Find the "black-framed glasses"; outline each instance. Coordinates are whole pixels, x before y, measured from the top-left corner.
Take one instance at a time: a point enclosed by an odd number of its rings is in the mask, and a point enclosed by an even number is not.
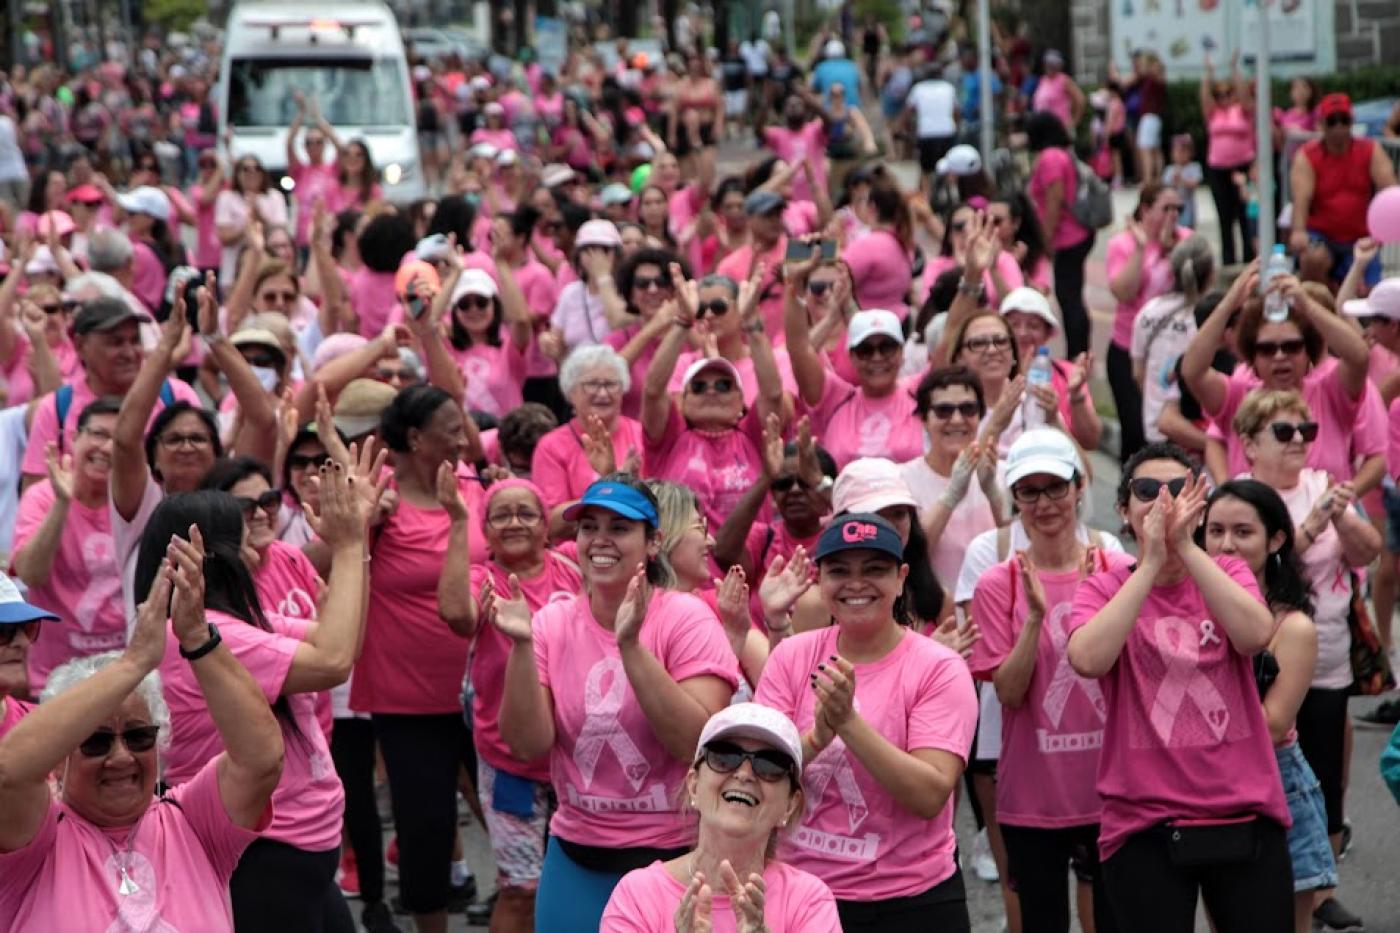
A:
[[[961,221],[955,221],[949,225],[953,233],[960,233],[966,230],[968,223],[965,219]]]
[[[1325,121],[1326,126],[1350,125],[1353,122],[1351,116],[1344,114],[1334,114],[1327,117]]]
[[[317,469],[331,460],[329,453],[320,454],[290,454],[287,459],[288,465],[292,470]]]
[[[1293,356],[1303,352],[1305,348],[1305,341],[1300,338],[1290,338],[1280,341],[1258,341],[1255,345],[1255,355],[1269,358],[1277,356],[1281,352],[1287,356]]]
[[[714,741],[705,746],[703,754],[704,761],[710,769],[720,774],[729,774],[738,770],[745,761],[749,762],[755,777],[766,783],[775,783],[791,776],[795,770],[793,762],[786,754],[774,749],[761,749],[749,751],[728,742]]]
[[[699,395],[704,395],[712,392],[719,395],[727,394],[735,389],[734,379],[727,377],[719,377],[712,380],[697,378],[692,380],[689,387],[692,394]]]
[[[1147,503],[1155,501],[1164,485],[1172,498],[1179,496],[1185,487],[1188,477],[1178,477],[1168,481],[1164,481],[1148,477],[1141,477],[1131,480],[1129,487],[1132,495],[1140,501]]]
[[[291,291],[270,291],[261,294],[262,301],[266,304],[270,304],[276,302],[285,305],[289,305],[297,301],[299,297],[298,293]]]
[[[213,438],[208,433],[184,433],[168,432],[160,436],[159,441],[162,447],[169,451],[175,451],[187,445],[193,449],[199,450],[212,446]]]
[[[633,278],[632,285],[634,290],[643,291],[648,291],[653,289],[662,290],[667,290],[671,287],[667,279],[661,276],[642,276],[638,275]]]
[[[1291,442],[1296,434],[1306,443],[1312,443],[1318,435],[1319,429],[1319,423],[1310,421],[1305,421],[1296,424],[1285,422],[1274,422],[1269,425],[1270,430],[1277,441],[1285,444]]]
[[[1012,497],[1019,505],[1031,505],[1043,497],[1048,500],[1053,501],[1064,500],[1073,486],[1069,480],[1058,480],[1043,486],[1030,486],[1019,484],[1012,488]]]
[[[474,309],[486,309],[492,307],[492,301],[490,297],[482,295],[470,294],[464,296],[456,303],[456,308],[463,311]]]
[[[104,443],[114,440],[114,435],[112,432],[102,428],[97,428],[89,426],[85,426],[79,429],[79,432],[92,438],[99,443]]]
[[[78,745],[78,749],[86,758],[103,758],[110,753],[116,741],[119,737],[127,750],[134,754],[149,752],[155,747],[159,729],[158,725],[147,725],[129,728],[119,733],[109,730],[98,730]]]
[[[717,318],[726,315],[731,308],[731,304],[728,300],[716,298],[708,302],[702,302],[698,304],[695,315],[697,320],[703,318],[707,313],[711,316]]]
[[[22,632],[26,635],[27,639],[31,644],[36,641],[39,634],[40,620],[33,620],[28,622],[0,624],[0,647],[7,646]]]
[[[981,353],[997,352],[1009,349],[1012,343],[1011,338],[1005,335],[998,335],[983,336],[965,339],[962,345],[964,350]]]
[[[805,491],[811,488],[806,482],[798,476],[793,474],[785,474],[777,477],[772,480],[770,487],[774,492],[786,493],[796,487]]]
[[[893,356],[902,349],[902,344],[891,340],[883,340],[881,341],[867,341],[860,344],[850,350],[850,355],[858,359],[867,360],[877,357],[887,358]]]
[[[270,515],[275,515],[280,510],[282,495],[281,491],[276,489],[270,489],[255,497],[236,497],[242,509],[245,521],[251,520],[259,509]]]
[[[52,315],[64,312],[66,309],[64,305],[60,303],[48,303],[39,305],[40,310],[47,315]]]
[[[976,420],[982,413],[979,404],[973,401],[966,401],[958,403],[945,402],[930,405],[929,410],[938,420],[945,421],[951,420],[955,414],[960,415],[967,420]]]
[[[542,519],[541,513],[532,509],[524,508],[516,510],[509,510],[493,511],[487,515],[487,525],[494,530],[504,530],[515,522],[526,528],[534,528],[538,526]]]
[[[807,292],[813,296],[819,297],[831,290],[834,284],[833,282],[821,280],[809,280],[807,283]]]

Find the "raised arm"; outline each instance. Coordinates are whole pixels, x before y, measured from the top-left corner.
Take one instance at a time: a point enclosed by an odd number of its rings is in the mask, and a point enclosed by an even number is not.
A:
[[[456,634],[469,638],[476,634],[479,617],[471,583],[471,560],[469,514],[454,471],[445,461],[439,468],[436,479],[437,498],[449,517],[450,522],[446,553],[437,591],[439,615]]]
[[[784,458],[784,448],[780,419],[776,413],[765,415],[762,453],[764,470],[762,476],[745,490],[738,502],[714,535],[713,557],[718,565],[726,571],[733,566],[739,566],[756,588],[765,568],[753,566],[746,549],[747,536],[769,496],[773,480],[782,473]]]
[[[296,112],[288,128],[285,145],[285,159],[288,172],[292,172],[302,164],[296,152],[296,142],[306,119],[305,99],[301,92],[293,91],[293,97],[297,104]]]
[[[231,390],[238,401],[242,427],[235,439],[235,447],[239,453],[254,457],[267,464],[274,459],[278,431],[277,396],[264,388],[248,363],[222,332],[219,325],[212,274],[207,274],[205,284],[198,292],[199,309],[198,316],[202,339],[213,363],[226,375]]]
[[[533,317],[523,292],[508,261],[504,258],[493,229],[492,234],[494,259],[504,319],[512,344],[523,352],[528,348],[533,332]]]
[[[1214,94],[1214,71],[1210,56],[1206,52],[1198,93],[1198,99],[1203,119],[1208,122],[1216,109],[1216,104]]]
[[[784,289],[784,325],[787,350],[793,375],[802,401],[810,407],[819,404],[825,392],[826,370],[817,348],[811,343],[807,311],[798,300],[816,263],[816,254],[811,258],[799,262],[786,264],[783,271]]]
[[[1206,414],[1210,415],[1221,410],[1227,400],[1229,388],[1228,378],[1211,366],[1214,356],[1222,341],[1231,315],[1242,306],[1245,297],[1258,286],[1257,259],[1232,284],[1225,297],[1218,303],[1190,341],[1182,357],[1180,368],[1181,377]]]
[[[669,315],[664,308],[657,316],[664,314],[674,322],[660,340],[656,353],[647,371],[643,386],[641,409],[641,420],[645,436],[650,441],[660,441],[665,431],[675,402],[668,391],[668,385],[682,351],[687,344],[694,320],[688,312],[689,302],[676,301],[674,310]],[[689,284],[681,281],[678,292]],[[673,280],[680,275],[673,267]]]
[[[156,346],[146,357],[132,385],[122,401],[114,430],[112,461],[109,483],[111,501],[118,514],[126,521],[133,520],[144,496],[149,472],[144,450],[145,432],[164,382],[175,365],[174,353],[185,337],[188,327],[182,294],[177,293],[170,315],[162,326],[160,337]]]
[[[53,499],[38,528],[25,544],[13,553],[11,560],[14,572],[29,588],[46,586],[49,582],[54,560],[61,544],[64,526],[67,522],[74,489],[73,460],[71,454],[66,454],[60,459],[56,445],[50,441],[46,450],[46,465]]]
[[[1366,387],[1370,360],[1369,348],[1355,323],[1348,317],[1333,313],[1313,299],[1294,276],[1282,276],[1270,283],[1271,287],[1281,290],[1292,306],[1312,323],[1324,338],[1328,351],[1339,360],[1336,375],[1350,399],[1356,400],[1361,397]]]
[[[1292,201],[1293,211],[1290,227],[1290,248],[1299,257],[1307,247],[1309,242],[1308,226],[1315,187],[1316,177],[1314,169],[1304,149],[1300,148],[1294,157],[1290,172],[1290,193]]]

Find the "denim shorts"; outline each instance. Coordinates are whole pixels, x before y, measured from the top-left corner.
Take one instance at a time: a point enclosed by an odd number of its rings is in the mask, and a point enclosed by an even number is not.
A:
[[[1327,831],[1327,819],[1320,785],[1296,742],[1274,749],[1293,823],[1286,834],[1294,877],[1294,892],[1300,892],[1335,887],[1338,881],[1337,869]]]
[[[1381,491],[1386,519],[1385,526],[1385,549],[1391,553],[1400,553],[1400,490],[1391,478],[1387,476],[1382,483]]]

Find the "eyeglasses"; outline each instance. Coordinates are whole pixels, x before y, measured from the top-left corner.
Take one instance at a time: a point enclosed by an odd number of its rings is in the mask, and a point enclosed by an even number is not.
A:
[[[1319,431],[1319,426],[1317,422],[1306,421],[1295,424],[1286,422],[1274,422],[1268,425],[1274,437],[1281,443],[1290,443],[1296,434],[1300,436],[1302,442],[1310,443],[1316,439]]]
[[[771,481],[770,488],[775,492],[780,492],[785,493],[790,491],[795,487],[800,488],[805,491],[811,488],[806,482],[796,475],[786,474],[775,478]]]
[[[60,304],[44,304],[39,306],[42,311],[47,315],[52,315],[60,313],[66,310],[64,305]]]
[[[514,522],[518,521],[520,525],[526,528],[534,528],[538,526],[542,519],[541,513],[530,509],[520,509],[515,511],[502,511],[490,513],[487,517],[487,525],[494,530],[503,530],[508,527]]]
[[[38,638],[40,624],[38,620],[19,623],[0,624],[0,647],[10,645],[22,631],[31,644]]]
[[[92,438],[100,444],[112,441],[114,437],[113,433],[105,429],[89,427],[86,426],[79,429],[80,433],[85,434]]]
[[[1179,477],[1165,482],[1154,478],[1142,477],[1131,480],[1129,487],[1133,496],[1142,502],[1152,502],[1156,500],[1162,488],[1166,487],[1171,497],[1176,498],[1185,487],[1188,477]]]
[[[705,746],[703,756],[705,762],[710,769],[720,774],[729,774],[738,770],[744,762],[748,761],[755,776],[764,783],[775,783],[791,776],[794,770],[791,758],[779,751],[767,748],[750,752],[728,742],[716,741]]]
[[[834,283],[829,281],[809,280],[807,283],[807,291],[814,296],[822,296],[832,288]]]
[[[697,395],[705,395],[713,390],[714,394],[722,395],[731,392],[735,387],[734,381],[728,377],[720,377],[712,381],[699,378],[692,380],[690,384],[690,393]]]
[[[1300,338],[1291,338],[1281,341],[1258,341],[1255,345],[1255,355],[1269,358],[1277,356],[1281,351],[1283,355],[1290,356],[1303,352],[1305,348],[1305,341]]]
[[[660,276],[635,276],[632,283],[634,290],[643,291],[647,291],[654,288],[658,290],[669,290],[670,286],[666,279]]]
[[[967,226],[968,222],[965,220],[961,221],[955,221],[950,226],[952,232],[959,233],[964,232]]]
[[[1344,114],[1332,114],[1325,121],[1326,126],[1350,125],[1352,121],[1351,116]]]
[[[867,341],[860,344],[850,350],[851,356],[863,360],[867,360],[877,357],[885,358],[893,356],[902,349],[902,344],[889,340]]]
[[[963,342],[962,348],[968,351],[982,353],[1000,352],[1009,348],[1012,342],[1010,337],[1003,335],[969,338]]]
[[[703,302],[699,304],[696,310],[696,318],[699,319],[704,317],[707,313],[716,318],[726,315],[730,309],[730,303],[724,299],[714,299],[709,302]]]
[[[213,440],[210,435],[202,433],[185,434],[177,433],[167,433],[160,436],[159,441],[162,447],[169,451],[177,450],[187,445],[196,450],[202,449],[212,446]]]
[[[127,750],[134,754],[148,752],[155,747],[160,726],[154,725],[147,725],[127,729],[120,733],[107,730],[99,730],[80,743],[79,750],[86,758],[103,758],[110,753],[116,741],[119,737]]]
[[[591,395],[602,394],[613,395],[621,390],[621,382],[616,380],[590,380],[579,383],[580,387],[584,389],[586,393]]]
[[[938,420],[945,421],[951,420],[955,414],[962,416],[965,420],[976,420],[982,414],[981,407],[975,401],[965,401],[958,403],[937,403],[930,405],[928,411],[934,415]]]
[[[310,468],[318,468],[329,461],[331,456],[327,453],[319,454],[290,454],[287,459],[289,468],[293,470],[302,470]]]
[[[1013,499],[1020,505],[1030,505],[1038,501],[1042,496],[1046,499],[1052,501],[1062,500],[1070,493],[1071,483],[1066,480],[1061,480],[1042,487],[1035,487],[1020,485],[1013,487],[1012,492]]]
[[[242,509],[245,521],[250,521],[259,509],[270,515],[276,515],[280,510],[282,495],[281,491],[276,489],[270,489],[255,497],[236,497]]]
[[[271,291],[262,293],[261,298],[264,304],[268,304],[277,303],[285,305],[289,305],[297,301],[299,296],[296,292],[288,291]]]
[[[470,294],[464,296],[458,301],[456,306],[458,310],[483,309],[490,308],[492,304],[491,298],[487,296]]]
[[[1180,213],[1183,209],[1183,205],[1178,203],[1163,204],[1161,210],[1164,212],[1169,212]]]

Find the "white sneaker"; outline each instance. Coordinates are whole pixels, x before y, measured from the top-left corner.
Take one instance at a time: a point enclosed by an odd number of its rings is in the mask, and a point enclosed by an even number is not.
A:
[[[985,883],[991,884],[999,882],[999,872],[991,851],[986,828],[978,832],[973,842],[971,854],[971,859],[973,870],[977,877]]]

